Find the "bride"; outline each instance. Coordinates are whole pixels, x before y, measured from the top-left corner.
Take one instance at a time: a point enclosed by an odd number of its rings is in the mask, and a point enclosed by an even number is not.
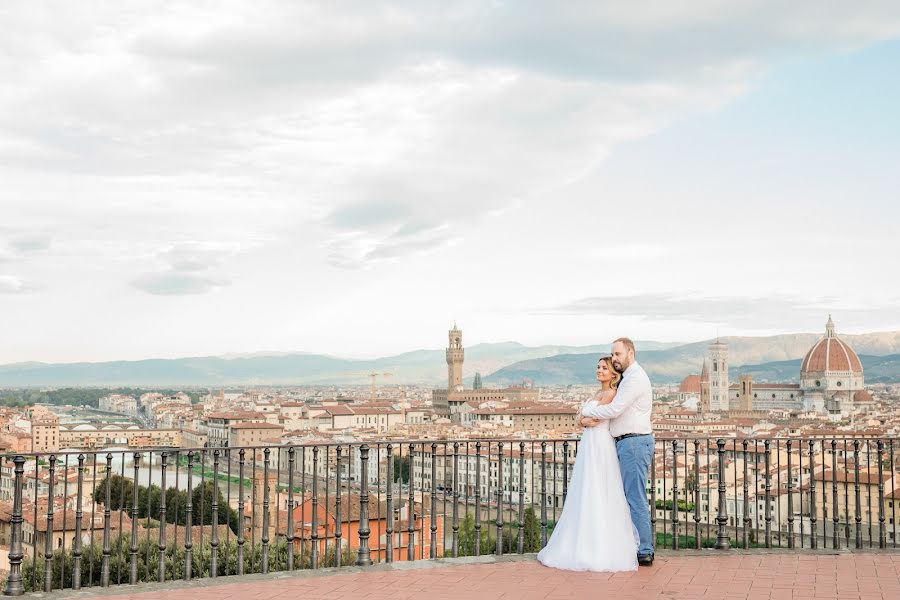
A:
[[[608,421],[602,421],[599,425],[585,428],[579,445],[563,511],[546,546],[538,553],[537,560],[548,567],[578,571],[637,571],[637,545],[629,509],[624,492],[614,440],[609,432]],[[590,403],[608,404],[614,399],[621,376],[613,367],[611,357],[603,356],[598,363],[596,376],[602,387],[582,408]],[[582,416],[580,409],[575,420],[580,426],[593,419]]]

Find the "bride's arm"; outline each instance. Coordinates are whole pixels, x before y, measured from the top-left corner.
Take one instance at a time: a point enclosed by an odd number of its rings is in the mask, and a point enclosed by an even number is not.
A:
[[[616,391],[611,402],[601,405],[595,405],[585,406],[583,410],[584,416],[597,418],[605,420],[616,418],[627,409],[634,404],[638,396],[638,392],[632,389],[631,381],[626,378],[622,382]]]
[[[591,427],[599,424],[602,420],[592,417],[586,417],[583,413],[584,408],[590,401],[597,400],[598,396],[602,396],[602,390],[594,393],[591,399],[580,408],[576,415],[576,425],[584,427]]]

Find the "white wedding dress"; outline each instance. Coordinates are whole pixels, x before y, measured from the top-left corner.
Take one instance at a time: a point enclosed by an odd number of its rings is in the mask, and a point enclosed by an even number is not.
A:
[[[614,440],[609,432],[609,421],[603,421],[598,426],[585,428],[579,445],[563,511],[545,548],[538,553],[537,560],[548,567],[577,571],[633,571],[638,569],[636,532],[631,521],[630,511],[625,497]]]

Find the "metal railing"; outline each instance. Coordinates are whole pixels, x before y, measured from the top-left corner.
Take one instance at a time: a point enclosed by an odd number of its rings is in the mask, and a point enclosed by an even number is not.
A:
[[[545,545],[564,505],[580,440],[572,439],[497,439],[411,440],[246,447],[85,451],[5,455],[0,470],[0,500],[12,506],[0,510],[0,534],[9,544],[9,571],[3,594],[196,578],[473,555],[535,552]],[[894,439],[829,438],[749,439],[659,436],[648,479],[648,499],[657,548],[875,548],[896,547],[896,509],[900,507],[900,489],[895,500]]]

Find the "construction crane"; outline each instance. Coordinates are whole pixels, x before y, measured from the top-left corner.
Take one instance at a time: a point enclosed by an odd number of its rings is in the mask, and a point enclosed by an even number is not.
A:
[[[371,378],[371,396],[372,400],[376,400],[376,379],[380,376],[385,378],[390,377],[394,374],[386,372],[381,373],[375,372],[371,372],[366,375]]]

